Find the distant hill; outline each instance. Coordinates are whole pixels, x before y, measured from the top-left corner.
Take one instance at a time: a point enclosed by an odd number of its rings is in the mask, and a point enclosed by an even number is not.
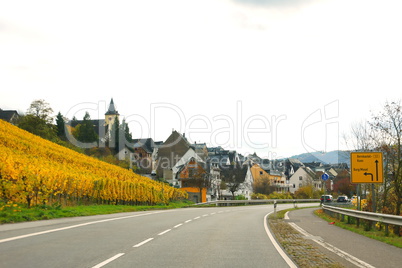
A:
[[[309,162],[320,162],[326,164],[330,164],[345,163],[349,164],[350,160],[350,151],[346,151],[336,150],[335,151],[327,152],[319,152],[305,153],[297,155],[290,157],[291,158],[295,158],[299,160],[304,163]]]

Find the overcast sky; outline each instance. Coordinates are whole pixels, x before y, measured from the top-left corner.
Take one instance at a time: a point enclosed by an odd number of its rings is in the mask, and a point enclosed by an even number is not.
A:
[[[346,149],[341,134],[349,132],[352,123],[370,119],[371,111],[379,111],[386,101],[400,100],[402,85],[402,2],[397,0],[204,0],[102,1],[13,1],[0,2],[0,108],[26,111],[32,100],[45,99],[54,110],[71,119],[74,115],[80,120],[87,110],[93,119],[102,118],[112,97],[121,116],[126,118],[134,138],[152,137],[156,141],[165,141],[173,129],[183,133],[193,142],[205,142],[211,146],[220,146],[246,154],[257,152],[261,157],[278,158],[306,152]]]

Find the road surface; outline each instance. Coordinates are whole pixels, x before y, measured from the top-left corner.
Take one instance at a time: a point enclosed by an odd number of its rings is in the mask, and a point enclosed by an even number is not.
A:
[[[177,267],[289,267],[283,256],[280,255],[268,236],[264,222],[264,217],[273,210],[273,205],[260,205],[254,206],[193,208],[127,213],[50,220],[44,221],[10,224],[0,226],[0,267],[4,268],[11,267],[42,267]],[[277,210],[284,209],[294,206],[291,204],[279,204]]]

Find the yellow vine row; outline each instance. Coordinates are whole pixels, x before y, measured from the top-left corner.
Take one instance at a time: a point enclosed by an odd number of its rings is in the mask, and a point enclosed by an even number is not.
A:
[[[0,200],[31,204],[63,202],[67,204],[88,203],[137,204],[150,204],[163,203],[187,197],[187,193],[181,190],[136,174],[131,171],[119,167],[79,153],[41,138],[25,131],[0,119]]]

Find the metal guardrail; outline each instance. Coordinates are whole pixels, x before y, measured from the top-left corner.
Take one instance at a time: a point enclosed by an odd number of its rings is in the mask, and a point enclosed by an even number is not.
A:
[[[326,205],[322,205],[322,207],[325,211],[329,211],[343,215],[354,217],[358,219],[363,219],[375,222],[379,222],[387,224],[402,226],[402,216],[393,215],[389,214],[384,214],[369,212],[347,209],[331,206]]]
[[[316,202],[320,202],[320,199],[253,199],[251,200],[219,200],[200,203],[194,204],[197,205],[211,205],[216,204],[214,205],[219,206],[221,204],[228,204],[226,205],[235,204],[255,204],[284,203],[301,203]]]

